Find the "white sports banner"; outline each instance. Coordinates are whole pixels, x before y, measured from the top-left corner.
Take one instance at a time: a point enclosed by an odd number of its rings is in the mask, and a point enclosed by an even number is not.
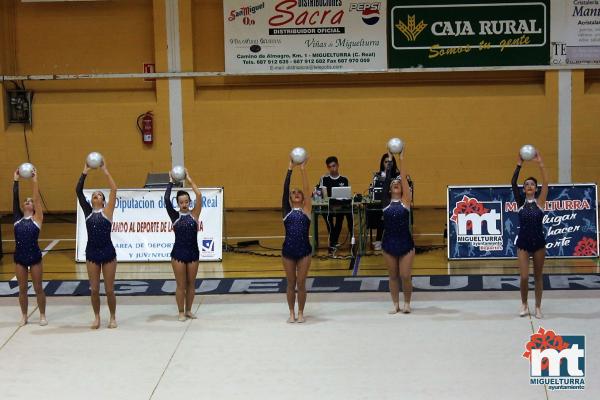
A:
[[[583,64],[594,65],[600,64],[600,0],[563,0],[559,1],[553,0],[551,4],[551,65],[570,65],[575,68]]]
[[[386,1],[328,0],[223,0],[224,14],[225,49],[225,72],[236,73],[253,73],[260,72],[279,73],[365,71],[385,70],[387,66],[386,13]]]
[[[117,191],[117,203],[114,211],[111,238],[116,250],[118,261],[132,262],[153,261],[169,261],[171,252],[174,242],[174,235],[171,221],[167,213],[164,203],[164,195],[165,189],[126,189]],[[200,261],[217,261],[222,259],[223,205],[223,188],[201,188],[202,196],[202,207],[198,237],[198,241],[200,253]],[[85,250],[87,242],[87,235],[84,212],[77,203],[76,258],[77,262],[85,262]],[[181,189],[173,188],[171,198],[174,208],[178,210],[176,202],[176,192]],[[85,189],[84,194],[89,203],[92,194],[96,189]],[[109,190],[105,189],[104,194],[108,199]],[[192,189],[182,189],[187,191],[193,196]]]

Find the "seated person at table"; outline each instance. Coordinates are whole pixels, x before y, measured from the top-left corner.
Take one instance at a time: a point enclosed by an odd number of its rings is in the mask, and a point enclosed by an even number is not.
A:
[[[348,178],[339,174],[339,163],[337,157],[331,156],[326,159],[325,163],[329,172],[327,175],[322,176],[318,185],[320,187],[325,187],[327,192],[327,197],[330,198],[332,194],[332,187],[340,187],[349,186],[349,182]],[[331,211],[328,215],[324,215],[329,236],[329,252],[332,253],[336,248],[342,227],[344,218],[344,214],[337,214]],[[353,219],[351,214],[345,214],[348,221],[348,230],[352,232]]]
[[[376,239],[373,243],[373,250],[381,250],[381,242],[383,231],[383,213],[381,209],[369,209],[367,212],[367,219],[369,228],[376,227]],[[372,188],[382,188],[386,177],[386,169],[390,161],[387,153],[382,155],[380,160],[379,171],[373,174]],[[395,159],[391,161],[393,165],[392,170],[394,176],[399,176],[400,173],[397,167]]]

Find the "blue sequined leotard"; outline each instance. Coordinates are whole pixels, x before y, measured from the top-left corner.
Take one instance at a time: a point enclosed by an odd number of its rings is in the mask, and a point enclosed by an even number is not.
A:
[[[116,260],[116,252],[111,239],[112,222],[107,218],[102,210],[93,210],[85,198],[83,191],[84,182],[87,175],[82,174],[78,183],[76,190],[78,200],[86,218],[86,228],[88,238],[86,248],[86,260],[95,264],[100,265]]]
[[[306,215],[302,209],[298,208],[291,209],[289,198],[289,188],[292,170],[288,170],[284,184],[282,200],[282,205],[283,219],[285,230],[285,237],[282,249],[282,253],[283,257],[294,260],[299,260],[311,254],[312,248],[309,239],[310,218]]]
[[[198,221],[189,213],[182,213],[175,211],[172,204],[171,193],[173,183],[169,183],[166,190],[164,200],[166,208],[173,225],[173,230],[175,234],[175,242],[171,254],[171,259],[184,263],[199,261],[198,232]]]
[[[24,217],[20,208],[18,181],[15,181],[13,188],[13,205],[14,227],[15,246],[14,261],[15,263],[24,267],[29,267],[38,264],[42,258],[42,254],[38,244],[40,228],[32,217]]]
[[[391,169],[394,165],[389,162],[382,192],[383,196],[382,202],[383,210],[384,230],[382,240],[382,249],[389,254],[398,257],[402,257],[414,249],[414,243],[410,229],[410,209],[403,204],[400,200],[390,200],[390,186],[393,174]]]
[[[517,184],[518,176],[521,168],[518,164],[511,182],[513,193],[518,206],[519,222],[519,230],[516,242],[516,247],[531,253],[543,248],[545,248],[546,243],[543,222],[544,213],[535,199],[529,200],[525,200]]]
[[[382,239],[382,249],[393,256],[399,257],[404,255],[414,249],[414,244],[410,230],[410,212],[401,201],[391,201],[389,205],[383,209],[384,231]]]

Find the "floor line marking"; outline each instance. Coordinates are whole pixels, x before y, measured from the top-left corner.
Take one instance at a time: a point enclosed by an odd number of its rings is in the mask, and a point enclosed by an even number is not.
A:
[[[528,309],[529,323],[530,321],[530,323],[532,334],[534,334],[536,333],[534,325],[534,318]],[[547,385],[544,385],[545,396],[546,400],[549,400],[549,395]]]
[[[192,319],[187,325],[187,326],[180,338],[177,344],[166,365],[150,395],[149,400],[151,400],[153,397],[165,374],[171,363],[181,344],[189,329],[191,325],[194,320]],[[196,315],[202,302],[203,297],[200,297],[196,309]]]
[[[44,249],[42,253],[42,257],[43,257],[53,248],[60,242],[60,239],[55,239]]]
[[[13,333],[7,338],[5,342],[0,345],[0,351],[4,350],[3,349],[8,343],[17,333],[22,327],[23,326],[17,326],[17,327]],[[28,314],[28,320],[38,308],[37,304],[31,312],[31,313]]]

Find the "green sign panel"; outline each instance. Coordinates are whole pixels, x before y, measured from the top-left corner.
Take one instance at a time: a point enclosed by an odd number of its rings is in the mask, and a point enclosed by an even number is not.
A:
[[[459,67],[548,65],[550,57],[549,43],[550,31],[550,0],[523,2],[509,0],[500,2],[431,0],[388,0],[388,68],[399,68],[422,67],[426,68]]]

